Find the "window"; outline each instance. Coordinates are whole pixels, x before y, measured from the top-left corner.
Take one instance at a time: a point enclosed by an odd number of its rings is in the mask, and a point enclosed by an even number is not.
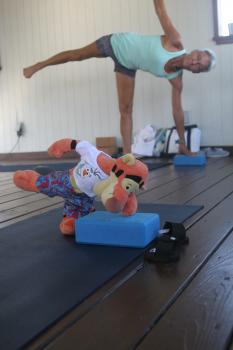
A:
[[[219,44],[233,43],[233,0],[213,0],[214,16],[214,39],[218,45]]]

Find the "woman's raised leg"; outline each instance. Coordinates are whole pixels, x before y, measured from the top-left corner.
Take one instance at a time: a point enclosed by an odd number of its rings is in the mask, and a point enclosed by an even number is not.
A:
[[[38,71],[48,66],[61,64],[72,61],[80,61],[94,57],[98,58],[103,57],[103,56],[97,47],[96,42],[93,42],[93,43],[82,48],[71,50],[61,52],[45,60],[23,69],[23,73],[26,78],[29,78]]]

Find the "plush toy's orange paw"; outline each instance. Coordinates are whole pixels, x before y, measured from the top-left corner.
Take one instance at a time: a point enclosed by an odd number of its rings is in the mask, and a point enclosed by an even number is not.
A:
[[[131,193],[123,210],[122,213],[125,216],[129,216],[135,214],[135,213],[137,210],[137,199],[135,193]]]
[[[105,206],[106,210],[113,213],[117,213],[121,212],[123,208],[123,204],[115,198],[112,197],[112,198],[107,199],[106,203],[105,201]]]
[[[74,235],[75,229],[75,218],[71,217],[64,217],[61,222],[60,225],[60,229],[62,233],[62,234],[67,235]]]
[[[51,156],[55,156],[56,158],[60,158],[65,153],[71,151],[71,143],[72,139],[68,139],[62,139],[55,142],[48,148],[48,154]]]
[[[39,174],[36,172],[32,170],[25,170],[23,171],[19,170],[14,173],[13,180],[16,186],[24,190],[29,191],[33,191],[37,192],[39,191],[37,186],[35,184],[38,178]]]

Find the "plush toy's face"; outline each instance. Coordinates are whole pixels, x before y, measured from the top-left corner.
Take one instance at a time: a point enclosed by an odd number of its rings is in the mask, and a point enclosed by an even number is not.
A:
[[[139,184],[133,180],[128,178],[124,178],[121,183],[121,186],[128,194],[133,193],[138,193],[139,191]]]
[[[131,155],[126,155],[116,160],[115,164],[112,169],[109,178],[103,181],[96,185],[94,189],[96,194],[100,197],[102,202],[107,210],[113,212],[120,212],[123,210],[131,195],[138,192],[140,188],[144,186],[145,182],[147,182],[148,174],[148,170],[146,166],[141,162],[137,160]]]
[[[100,196],[102,202],[107,210],[111,212],[121,212],[125,206],[130,194],[133,193],[137,192],[139,189],[139,185],[134,181],[130,179],[123,179],[121,182],[114,173],[111,173],[110,178],[102,182],[102,191],[100,194],[99,192]]]

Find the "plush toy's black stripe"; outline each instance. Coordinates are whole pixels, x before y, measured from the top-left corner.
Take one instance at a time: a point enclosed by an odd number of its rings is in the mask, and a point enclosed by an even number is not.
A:
[[[72,140],[71,143],[71,149],[74,150],[75,150],[77,143],[77,141],[76,140]]]
[[[116,173],[115,172],[117,168],[117,165],[115,164],[112,169],[112,172]]]
[[[124,171],[120,169],[118,170],[117,171],[115,174],[118,178],[119,177],[124,173]]]
[[[140,176],[132,175],[127,175],[124,177],[131,179],[139,184],[141,182],[142,178]]]

